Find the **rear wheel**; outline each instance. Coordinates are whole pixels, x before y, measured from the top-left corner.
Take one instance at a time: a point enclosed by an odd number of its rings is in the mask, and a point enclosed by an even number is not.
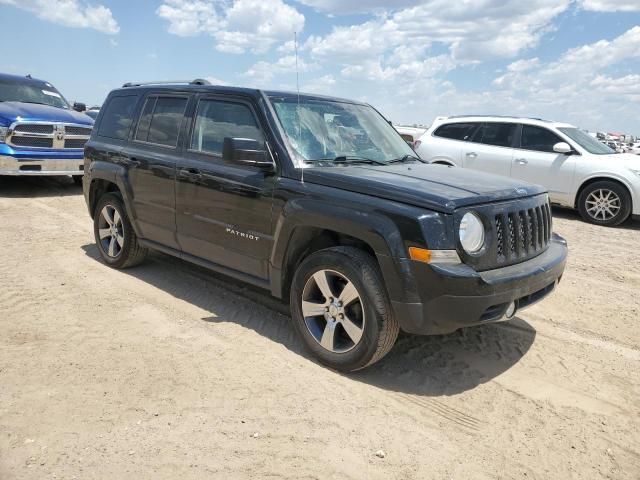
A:
[[[304,260],[294,275],[290,298],[292,318],[297,331],[307,347],[322,363],[341,371],[354,371],[375,363],[388,353],[394,344],[399,332],[399,326],[393,315],[381,275],[376,262],[370,255],[358,249],[350,247],[334,247],[314,253]]]
[[[107,264],[115,268],[127,268],[137,265],[143,261],[147,253],[147,249],[140,246],[129,220],[120,195],[115,193],[107,193],[101,197],[97,204],[94,216],[94,234],[97,246],[102,258]]]
[[[594,224],[606,226],[615,226],[620,224],[628,218],[632,210],[631,198],[626,188],[615,182],[609,181],[599,181],[587,186],[581,193],[578,200],[578,208],[580,213],[584,220]]]

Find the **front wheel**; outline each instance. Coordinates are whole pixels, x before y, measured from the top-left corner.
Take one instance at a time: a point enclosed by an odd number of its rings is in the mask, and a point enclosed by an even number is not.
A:
[[[583,219],[590,223],[605,226],[616,226],[622,223],[629,217],[632,207],[631,198],[626,188],[617,183],[610,181],[597,181],[592,184],[587,186],[581,193],[578,200],[578,208]]]
[[[143,261],[147,253],[147,249],[139,245],[137,237],[128,218],[121,196],[116,193],[108,193],[99,198],[94,215],[94,234],[97,245],[102,258],[108,265],[120,269],[135,266]]]
[[[399,333],[398,321],[394,317],[378,265],[370,255],[356,248],[348,247],[334,247],[314,253],[305,259],[294,274],[290,297],[292,318],[295,327],[306,346],[321,362],[337,370],[348,372],[363,368],[376,362],[390,351]]]

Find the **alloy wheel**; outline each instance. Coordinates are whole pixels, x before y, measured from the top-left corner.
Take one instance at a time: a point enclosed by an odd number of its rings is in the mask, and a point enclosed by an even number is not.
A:
[[[586,212],[594,219],[600,221],[605,221],[610,220],[618,214],[622,206],[620,197],[614,191],[606,189],[597,189],[589,194],[586,200]]]
[[[109,257],[114,258],[118,257],[122,250],[124,245],[124,229],[121,215],[115,207],[111,205],[106,205],[101,209],[98,227],[98,233],[99,239],[102,249]]]
[[[331,270],[319,270],[309,277],[303,290],[302,297],[302,311],[306,327],[314,339],[324,348],[333,353],[345,353],[354,348],[362,339],[365,323],[365,317],[362,299],[354,284],[344,274]]]

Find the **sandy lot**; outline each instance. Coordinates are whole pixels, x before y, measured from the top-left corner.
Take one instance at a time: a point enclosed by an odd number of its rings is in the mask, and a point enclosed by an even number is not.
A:
[[[441,337],[403,337],[384,361],[361,373],[345,377],[316,364],[299,348],[284,308],[260,292],[161,254],[153,254],[143,266],[124,272],[112,270],[99,262],[83,198],[70,179],[0,179],[0,479],[248,478],[335,479],[563,479],[640,479],[640,224],[608,229],[587,225],[571,213],[556,211],[555,230],[569,239],[571,257],[564,279],[552,297],[507,323],[476,328]]]

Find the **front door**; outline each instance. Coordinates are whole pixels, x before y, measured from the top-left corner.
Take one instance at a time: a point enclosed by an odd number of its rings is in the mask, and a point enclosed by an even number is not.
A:
[[[179,154],[178,147],[179,134],[188,100],[188,96],[150,95],[146,99],[132,140],[123,151],[123,161],[127,163],[133,205],[137,224],[143,237],[169,247],[177,249],[175,213],[175,184],[176,160]]]
[[[227,97],[203,96],[198,99],[186,145],[186,152],[177,164],[176,198],[178,240],[183,252],[250,275],[262,279],[268,279],[268,264],[273,240],[272,233],[271,214],[275,175],[267,173],[256,167],[227,163],[222,160],[222,145],[225,137],[254,139],[264,143],[265,138],[252,105],[240,98],[232,99]]]
[[[558,203],[565,203],[570,200],[572,187],[576,156],[562,154],[554,152],[553,147],[557,143],[566,141],[548,129],[533,125],[522,125],[522,132],[520,138],[519,147],[515,150],[511,172],[512,177],[532,183],[541,185],[547,188],[552,201]]]
[[[462,163],[464,168],[469,168],[499,175],[510,176],[511,164],[514,152],[512,147],[517,125],[510,123],[487,122],[482,124],[475,133],[471,141],[463,144],[462,155]]]

